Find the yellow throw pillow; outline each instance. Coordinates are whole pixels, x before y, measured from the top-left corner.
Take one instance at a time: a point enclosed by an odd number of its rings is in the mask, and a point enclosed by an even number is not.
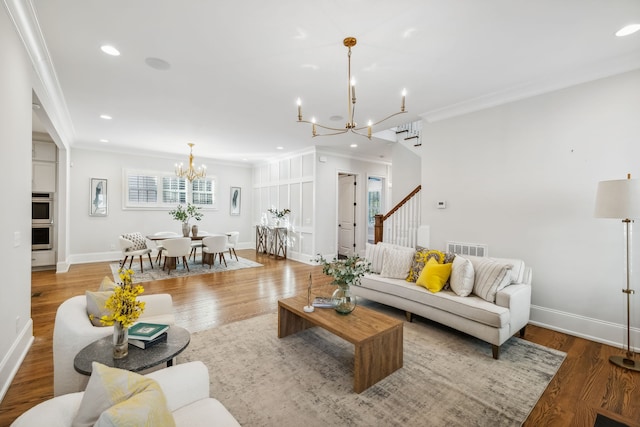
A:
[[[417,280],[416,284],[425,288],[434,293],[441,291],[445,285],[451,273],[452,263],[443,264],[439,264],[437,260],[432,258],[433,259],[429,259]]]
[[[429,259],[434,259],[441,264],[445,262],[445,255],[443,252],[436,250],[430,250],[426,248],[422,248],[415,252],[413,262],[410,270],[406,280],[410,282],[416,282],[421,272],[424,268]]]
[[[92,362],[92,373],[81,401],[77,414],[72,423],[72,427],[83,427],[112,425],[151,426],[176,426],[171,413],[168,409],[166,399],[158,383],[154,380],[132,372],[121,369],[108,367],[97,362]]]

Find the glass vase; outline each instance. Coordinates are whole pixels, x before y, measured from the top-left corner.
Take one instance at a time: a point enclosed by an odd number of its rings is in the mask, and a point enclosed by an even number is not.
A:
[[[344,315],[348,315],[355,309],[357,304],[355,296],[351,294],[350,287],[348,284],[338,284],[338,288],[334,292],[332,296],[333,301],[335,310],[340,314]]]
[[[120,322],[114,322],[113,333],[113,359],[120,359],[126,357],[128,354],[128,328],[124,327]]]

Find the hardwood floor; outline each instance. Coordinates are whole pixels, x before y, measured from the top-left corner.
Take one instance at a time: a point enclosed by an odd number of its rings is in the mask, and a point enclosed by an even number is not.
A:
[[[621,350],[564,334],[529,325],[525,339],[566,352],[568,356],[559,371],[523,425],[527,427],[550,426],[593,426],[597,412],[628,425],[640,427],[640,374],[618,368],[607,362],[610,354],[621,354]],[[253,268],[185,278],[178,278],[144,283],[145,293],[170,293],[173,298],[177,324],[186,328],[192,332],[276,311],[278,299],[291,296],[306,290],[309,274],[312,274],[314,287],[330,283],[330,278],[322,274],[321,268],[289,260],[275,260],[251,250],[238,251],[239,256],[262,263],[265,268]],[[52,335],[56,308],[67,298],[84,293],[88,289],[97,289],[102,277],[111,275],[108,263],[73,265],[68,273],[58,274],[52,271],[32,272],[32,313],[35,341],[0,405],[0,426],[8,426],[20,414],[34,405],[52,397],[53,380],[52,363]],[[419,318],[415,321],[430,322]]]

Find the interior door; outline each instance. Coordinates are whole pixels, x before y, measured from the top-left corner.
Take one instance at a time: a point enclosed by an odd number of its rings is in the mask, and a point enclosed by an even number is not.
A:
[[[355,218],[356,204],[355,206],[356,175],[339,174],[338,226],[339,230],[338,235],[338,255],[346,257],[352,256],[354,252],[356,225]]]

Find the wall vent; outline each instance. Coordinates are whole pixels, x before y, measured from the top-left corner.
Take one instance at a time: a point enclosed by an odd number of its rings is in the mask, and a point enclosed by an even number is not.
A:
[[[483,257],[488,257],[488,246],[484,244],[480,244],[457,242],[447,242],[447,252],[453,253],[461,255],[467,255]]]

